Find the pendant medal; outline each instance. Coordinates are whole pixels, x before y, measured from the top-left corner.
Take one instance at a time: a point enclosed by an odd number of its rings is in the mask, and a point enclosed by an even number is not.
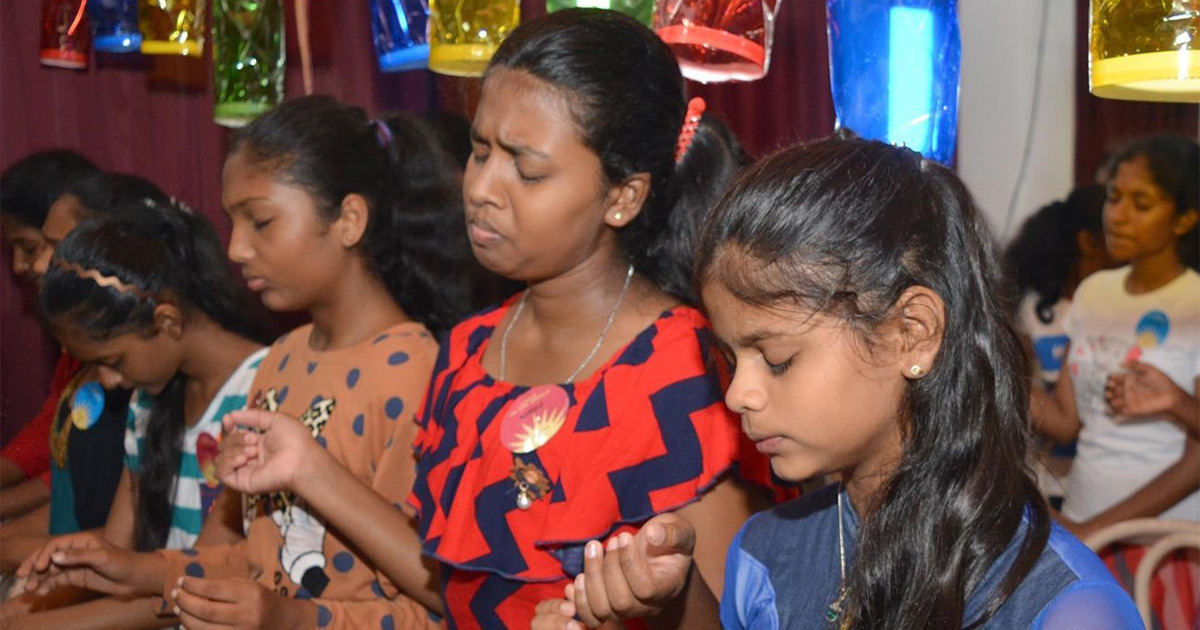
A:
[[[505,413],[500,426],[500,441],[514,456],[532,453],[552,439],[565,423],[570,402],[567,392],[557,385],[544,385],[532,388],[517,398]],[[514,465],[509,475],[517,490],[517,506],[524,511],[530,509],[535,501],[546,495],[550,489],[550,483],[546,474],[535,461],[525,462],[519,457],[514,457]]]

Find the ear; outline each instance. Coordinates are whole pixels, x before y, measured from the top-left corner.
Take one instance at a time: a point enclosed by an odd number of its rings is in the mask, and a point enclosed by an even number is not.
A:
[[[359,194],[352,193],[345,196],[341,203],[341,214],[332,226],[332,230],[342,246],[348,249],[357,246],[361,241],[368,225],[370,210],[367,200]]]
[[[167,302],[154,307],[154,326],[156,334],[165,334],[173,339],[177,340],[181,338],[183,333],[182,314],[178,307],[174,304]]]
[[[913,286],[905,290],[896,302],[896,310],[900,316],[903,338],[903,345],[899,367],[906,378],[914,379],[922,377],[933,369],[934,362],[941,345],[945,328],[945,305],[939,294],[925,286]]]
[[[1200,214],[1196,209],[1192,208],[1186,210],[1178,216],[1175,222],[1174,231],[1177,236],[1183,236],[1197,225],[1198,220],[1200,220]]]
[[[608,206],[604,219],[606,225],[619,229],[631,222],[641,211],[650,191],[651,178],[649,173],[635,173],[611,188],[608,194]]]
[[[1076,234],[1077,247],[1080,253],[1084,255],[1091,255],[1097,252],[1098,249],[1103,247],[1103,243],[1101,239],[1097,239],[1092,233],[1085,229],[1079,229]]]

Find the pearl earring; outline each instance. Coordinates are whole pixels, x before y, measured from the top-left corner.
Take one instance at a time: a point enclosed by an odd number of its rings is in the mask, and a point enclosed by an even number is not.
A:
[[[614,213],[613,218],[615,221],[619,221],[623,220],[623,213],[621,212],[618,212]]]
[[[922,368],[918,365],[913,364],[909,371],[911,375],[915,378],[919,378],[923,373]]]

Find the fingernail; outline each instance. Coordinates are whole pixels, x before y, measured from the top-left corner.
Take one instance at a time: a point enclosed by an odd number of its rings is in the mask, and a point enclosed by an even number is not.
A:
[[[628,533],[621,533],[618,537],[618,546],[622,548],[628,547],[632,539],[632,535]]]
[[[585,547],[585,554],[587,558],[594,558],[598,557],[600,553],[601,547],[600,543],[597,541],[589,541]]]
[[[585,588],[584,584],[585,578],[584,574],[579,574],[575,579],[575,586],[577,591],[583,590]]]
[[[172,600],[177,599],[178,593],[178,589],[173,589],[170,593],[170,597]]]
[[[175,606],[173,609],[174,615],[179,616],[181,611],[179,606]]]
[[[618,537],[613,537],[608,540],[606,550],[611,551],[616,550],[618,546]]]
[[[176,586],[179,587],[183,586],[184,579],[182,576],[176,579]]]
[[[565,602],[560,603],[558,608],[562,614],[569,616],[574,614],[573,608],[569,602]]]
[[[661,544],[665,537],[665,532],[659,525],[650,525],[646,531],[646,537],[648,541],[654,544]]]

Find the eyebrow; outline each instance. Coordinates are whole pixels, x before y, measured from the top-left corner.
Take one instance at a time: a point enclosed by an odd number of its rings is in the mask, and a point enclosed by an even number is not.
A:
[[[222,209],[226,215],[228,215],[237,210],[254,202],[263,201],[270,201],[269,197],[249,197],[240,200],[233,204],[227,207],[223,207]]]
[[[495,143],[507,152],[516,156],[524,156],[526,155],[542,159],[549,160],[550,156],[546,153],[525,145],[516,144],[509,142],[497,139]],[[476,128],[472,126],[470,132],[471,141],[483,144],[488,144],[487,140],[483,138]]]

